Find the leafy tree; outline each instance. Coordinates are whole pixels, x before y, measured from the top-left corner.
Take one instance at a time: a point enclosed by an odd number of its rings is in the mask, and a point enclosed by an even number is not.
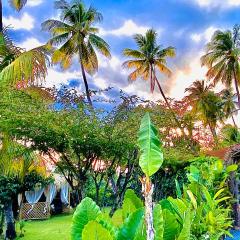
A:
[[[102,38],[97,35],[99,29],[93,25],[102,20],[102,15],[93,7],[86,8],[82,1],[76,1],[69,5],[65,0],[61,0],[59,1],[55,1],[55,5],[57,9],[61,10],[61,20],[53,20],[53,19],[45,21],[42,25],[43,29],[48,31],[52,34],[52,38],[48,42],[54,45],[62,45],[54,53],[52,59],[54,63],[61,63],[61,66],[65,69],[70,67],[74,56],[78,56],[87,97],[89,104],[92,105],[91,95],[88,84],[86,73],[93,75],[98,69],[98,59],[95,50],[96,50],[106,57],[110,57],[110,47]]]
[[[238,105],[240,108],[240,94],[239,90],[240,80],[240,76],[239,55],[240,51],[239,47],[240,39],[240,25],[235,25],[232,32],[228,30],[224,32],[219,30],[215,32],[211,40],[207,46],[206,54],[201,58],[202,64],[208,67],[207,78],[211,79],[214,85],[220,82],[224,84],[228,90],[234,84],[236,91],[238,99]]]
[[[205,126],[209,126],[210,129],[216,144],[218,143],[217,135],[216,130],[217,123],[218,121],[223,119],[223,114],[222,109],[221,100],[215,93],[211,91],[212,85],[206,85],[204,80],[201,81],[197,80],[188,88],[185,91],[189,93],[186,97],[186,98],[192,106],[192,110],[194,114],[197,114],[198,118],[202,121]]]
[[[233,126],[228,124],[228,125],[223,126],[221,130],[222,142],[223,145],[225,146],[229,146],[240,143],[240,130],[239,132],[238,128],[234,127]]]

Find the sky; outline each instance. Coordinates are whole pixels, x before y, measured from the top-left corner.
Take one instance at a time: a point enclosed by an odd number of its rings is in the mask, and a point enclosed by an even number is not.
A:
[[[108,42],[111,47],[112,58],[108,60],[99,55],[99,72],[92,77],[88,76],[90,88],[104,88],[110,86],[121,89],[130,94],[135,94],[145,98],[156,100],[162,98],[158,92],[150,94],[149,83],[141,80],[139,80],[133,83],[129,83],[127,78],[128,72],[121,67],[122,63],[126,60],[121,52],[125,48],[135,48],[133,37],[134,34],[139,33],[144,34],[148,28],[154,28],[158,34],[158,42],[164,47],[172,46],[176,48],[177,56],[173,59],[168,59],[168,65],[171,69],[173,73],[171,78],[167,78],[162,75],[158,75],[167,96],[181,99],[184,95],[184,91],[193,81],[204,78],[207,69],[201,67],[200,60],[200,56],[204,53],[206,43],[210,40],[213,33],[218,29],[224,30],[231,29],[235,24],[240,23],[240,0],[126,0],[84,0],[87,6],[92,5],[102,13],[104,18],[102,23],[98,24],[100,31],[100,35]],[[3,0],[4,14],[4,24],[13,28],[11,31],[11,37],[18,45],[26,49],[30,49],[46,42],[50,37],[48,33],[41,31],[41,23],[48,19],[59,19],[59,14],[54,7],[54,0],[29,0],[25,8],[19,13],[13,10],[9,5],[7,0]],[[78,62],[77,60],[69,70],[62,71],[59,66],[54,66],[49,69],[46,84],[48,86],[65,84],[71,86],[84,90]]]

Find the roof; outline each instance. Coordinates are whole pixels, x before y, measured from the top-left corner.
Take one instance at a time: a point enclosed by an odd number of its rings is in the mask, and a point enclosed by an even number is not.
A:
[[[240,152],[240,144],[235,144],[237,145],[233,145],[229,147],[224,148],[217,150],[210,151],[206,152],[206,155],[210,156],[217,157],[223,160],[228,160],[229,156],[230,158],[230,153],[235,151],[239,151]]]

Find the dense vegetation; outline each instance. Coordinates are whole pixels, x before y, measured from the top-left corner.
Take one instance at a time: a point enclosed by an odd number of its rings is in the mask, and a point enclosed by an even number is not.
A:
[[[0,24],[0,134],[1,141],[0,158],[0,235],[3,231],[4,216],[6,220],[6,239],[16,238],[15,221],[12,205],[17,196],[27,190],[33,190],[37,185],[46,186],[55,179],[47,175],[41,159],[43,155],[48,157],[50,164],[56,167],[55,171],[63,176],[71,188],[72,205],[76,210],[73,218],[72,239],[87,239],[88,235],[95,239],[162,240],[205,239],[217,240],[230,233],[236,211],[232,213],[232,205],[237,209],[238,183],[238,162],[227,163],[205,155],[207,150],[231,146],[240,143],[240,132],[235,118],[240,106],[240,96],[239,92],[240,78],[239,57],[240,29],[237,24],[232,31],[216,31],[207,47],[205,55],[201,58],[202,64],[209,68],[205,79],[196,81],[186,89],[186,96],[181,100],[172,99],[167,97],[162,87],[160,73],[171,77],[171,70],[168,66],[168,59],[176,56],[176,49],[172,47],[163,48],[157,41],[157,32],[150,28],[145,35],[137,34],[134,38],[137,49],[123,49],[126,60],[122,67],[133,70],[128,77],[131,82],[140,79],[149,80],[151,93],[157,87],[164,101],[153,102],[134,96],[129,96],[120,90],[110,88],[104,89],[89,89],[88,78],[98,70],[97,52],[111,58],[110,47],[98,34],[99,30],[96,26],[102,19],[102,14],[92,7],[87,8],[82,1],[75,1],[71,3],[61,0],[56,2],[56,8],[61,14],[61,20],[50,19],[42,24],[42,29],[50,32],[51,37],[45,45],[26,51],[16,46],[11,40],[7,29]],[[59,88],[45,88],[43,83],[50,65],[60,64],[64,70],[74,63],[77,55],[85,88],[85,93],[63,86]],[[27,1],[10,1],[14,8],[21,10]],[[117,98],[102,101],[102,94],[110,94],[112,90]],[[218,93],[215,86],[220,82],[226,87]],[[99,209],[110,208],[109,215]]]

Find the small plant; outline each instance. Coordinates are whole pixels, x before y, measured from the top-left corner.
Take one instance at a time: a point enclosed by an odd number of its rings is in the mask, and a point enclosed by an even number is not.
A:
[[[25,230],[24,229],[25,225],[25,221],[21,220],[20,222],[19,220],[19,226],[20,232],[19,236],[20,238],[24,237]]]

